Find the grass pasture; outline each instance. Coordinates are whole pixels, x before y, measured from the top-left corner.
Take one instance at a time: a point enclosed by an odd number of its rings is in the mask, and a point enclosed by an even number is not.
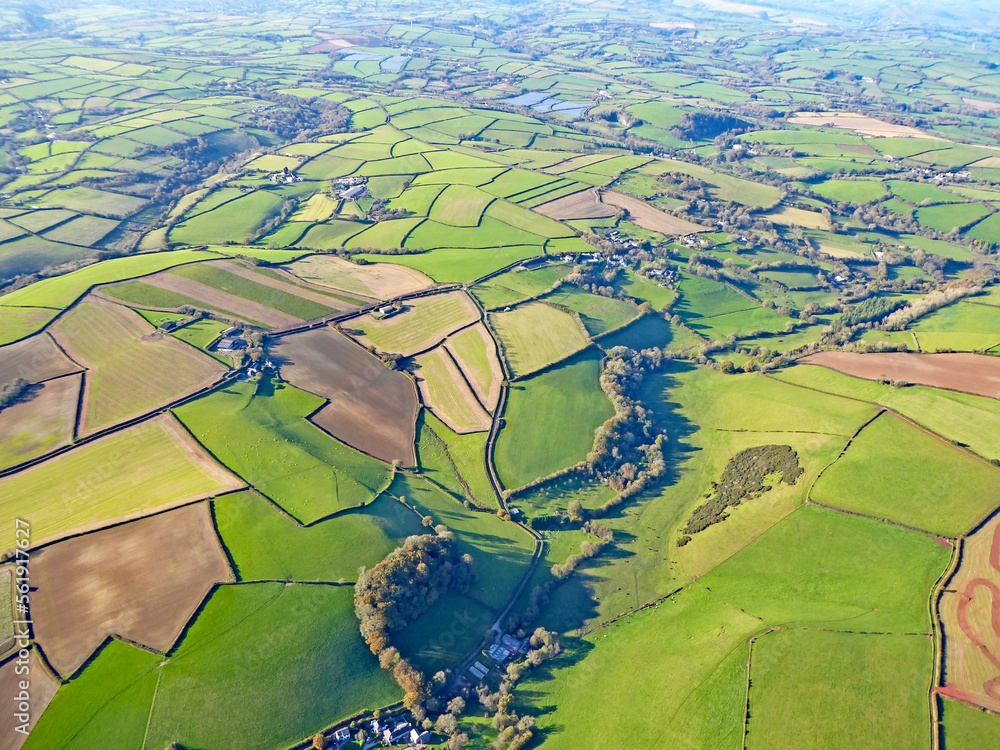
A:
[[[505,425],[497,441],[494,458],[499,476],[504,486],[510,488],[520,487],[540,477],[584,460],[593,445],[594,430],[615,412],[599,385],[601,354],[592,348],[542,373],[516,382],[510,389],[504,415]],[[545,419],[539,419],[538,414],[545,414]]]
[[[1000,744],[1000,719],[995,715],[957,701],[939,699],[941,703],[942,725],[942,749],[947,750],[975,750]]]
[[[473,433],[462,435],[455,433],[429,411],[423,410],[418,425],[417,451],[421,470],[437,483],[445,488],[459,499],[472,499],[477,506],[491,508],[497,506],[497,499],[487,474],[484,460],[487,437],[486,433]]]
[[[826,504],[910,525],[944,536],[955,536],[966,531],[995,506],[994,498],[1000,489],[1000,471],[890,414],[883,414],[862,430],[842,457],[826,471],[813,488],[810,499]]]
[[[561,279],[572,271],[572,265],[549,265],[533,270],[514,270],[501,274],[473,287],[472,292],[484,307],[488,309],[499,308],[520,302],[528,298],[543,294],[557,284]]]
[[[490,313],[489,321],[499,336],[502,351],[515,377],[522,377],[562,360],[587,346],[588,342],[577,320],[568,313],[541,302],[530,302],[507,312]]]
[[[263,380],[258,382],[239,382],[177,408],[176,414],[189,430],[224,464],[244,478],[301,522],[308,523],[341,510],[370,503],[389,482],[389,471],[385,465],[340,443],[305,419],[324,403],[320,398],[290,386]]]
[[[851,746],[889,750],[900,747],[927,748],[929,744],[926,688],[931,677],[932,645],[926,637],[915,635],[834,633],[819,631],[789,630],[770,633],[756,640],[752,654],[748,748],[796,747],[805,750],[832,750]]]
[[[680,593],[649,609],[626,617],[581,639],[569,641],[566,654],[544,668],[531,673],[525,690],[529,713],[535,714],[546,745],[557,750],[594,746],[595,736],[617,747],[658,747],[667,736],[675,747],[739,747],[742,735],[746,678],[747,638],[761,626],[758,620],[697,587]],[[613,667],[642,664],[642,669]]]
[[[927,601],[932,588],[950,561],[951,549],[940,546],[925,534],[824,508],[806,505],[794,511],[702,578],[700,583],[728,602],[772,624],[860,632],[925,633],[930,629]]]
[[[555,306],[566,308],[578,314],[588,334],[594,336],[625,326],[639,315],[638,307],[623,300],[588,293],[574,286],[566,285],[546,296],[544,301]]]
[[[407,536],[422,533],[423,528],[417,515],[384,493],[365,508],[349,511],[307,527],[300,526],[260,495],[249,491],[228,495],[213,501],[213,513],[220,537],[234,563],[237,575],[241,581],[283,580],[305,582],[324,582],[353,581],[360,565],[371,567],[402,543]]]
[[[99,528],[117,520],[131,518],[238,488],[243,484],[215,463],[171,417],[163,416],[90,443],[0,480],[0,491],[6,499],[1,514],[9,529],[0,541],[4,549],[14,545],[14,518],[23,518],[31,521],[33,545],[74,532]]]
[[[401,693],[389,673],[382,670],[360,636],[352,608],[352,588],[300,584],[262,583],[219,587],[163,668],[152,709],[148,714],[147,745],[158,747],[177,741],[188,747],[212,747],[233,742],[252,747],[284,747],[364,708],[394,703]],[[286,710],[290,700],[297,707],[295,711]],[[203,711],[205,705],[216,706],[212,712]],[[339,686],[331,693],[330,684]]]

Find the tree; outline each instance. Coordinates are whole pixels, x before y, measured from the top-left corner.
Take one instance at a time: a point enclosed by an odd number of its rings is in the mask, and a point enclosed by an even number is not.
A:
[[[469,738],[467,734],[463,733],[457,733],[459,734],[452,735],[448,743],[448,750],[461,750],[468,744]]]
[[[434,726],[435,731],[444,734],[451,736],[457,731],[458,725],[456,717],[449,713],[445,713],[438,716]]]
[[[326,736],[321,732],[315,735],[312,740],[312,747],[316,750],[323,750],[326,746]]]

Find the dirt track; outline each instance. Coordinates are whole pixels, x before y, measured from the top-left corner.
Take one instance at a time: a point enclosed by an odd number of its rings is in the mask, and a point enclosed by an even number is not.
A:
[[[826,351],[805,357],[801,362],[823,366],[842,373],[871,380],[882,378],[944,388],[992,398],[1000,398],[1000,358],[967,353],[920,354],[898,352],[865,354],[852,352]]]

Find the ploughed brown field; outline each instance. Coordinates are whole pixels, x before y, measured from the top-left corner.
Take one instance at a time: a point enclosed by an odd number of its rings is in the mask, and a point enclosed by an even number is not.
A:
[[[940,692],[950,697],[995,711],[1000,711],[1000,517],[995,517],[964,541],[962,558],[958,569],[946,586],[940,606],[945,638],[944,671]]]
[[[434,286],[433,280],[417,270],[386,262],[382,263],[362,265],[331,255],[314,255],[296,261],[288,266],[288,272],[302,280],[354,295],[361,295],[371,300],[390,299],[394,297]]]
[[[19,682],[26,679],[26,675],[17,673],[16,657],[0,665],[0,701],[4,708],[0,715],[0,750],[17,750],[25,743],[26,735],[13,730],[21,723],[14,715],[15,700],[19,693]],[[59,684],[42,665],[33,650],[28,657],[30,708],[29,729],[33,729],[39,718],[54,696]]]
[[[35,383],[72,372],[79,371],[80,367],[68,359],[56,345],[48,334],[42,333],[13,344],[0,348],[0,384],[9,383],[19,378]]]
[[[0,411],[0,468],[14,465],[67,444],[72,439],[82,375],[72,374],[32,386],[16,403]]]
[[[969,353],[920,354],[899,352],[866,354],[852,352],[826,351],[806,356],[802,362],[826,367],[845,374],[871,380],[886,379],[949,389],[992,398],[1000,397],[1000,358]]]
[[[607,217],[614,216],[616,212],[615,207],[606,205],[598,200],[596,189],[592,188],[559,198],[535,207],[535,211],[550,218],[558,220],[570,220]]]
[[[107,637],[114,634],[159,651],[167,651],[215,583],[225,579],[232,574],[214,530],[208,503],[202,502],[53,544],[35,552],[32,557],[32,581],[38,587],[31,597],[35,636],[50,664],[64,677],[76,671]]]
[[[846,112],[799,112],[788,119],[790,123],[817,126],[831,126],[837,128],[851,130],[860,134],[881,137],[916,137],[935,140],[945,140],[916,128],[887,122],[857,113]]]
[[[310,418],[313,422],[342,441],[364,452],[390,462],[397,459],[409,466],[416,462],[413,446],[418,403],[414,384],[405,374],[389,369],[377,358],[335,330],[325,327],[274,339],[269,351],[280,365],[281,377],[296,386],[330,401]]]
[[[628,213],[630,220],[641,227],[667,235],[682,235],[710,231],[705,227],[687,221],[655,208],[636,198],[611,191],[601,191],[600,195],[603,203],[625,209]]]

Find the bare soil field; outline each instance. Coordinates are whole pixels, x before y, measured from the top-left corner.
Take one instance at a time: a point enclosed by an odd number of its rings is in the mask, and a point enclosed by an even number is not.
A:
[[[1000,711],[1000,517],[995,517],[964,542],[961,564],[942,595],[940,608],[944,631],[945,654],[941,693],[995,711]]]
[[[168,650],[213,585],[230,576],[228,563],[217,538],[207,501],[122,525],[62,541],[35,552],[32,558],[32,579],[37,588],[32,597],[32,614],[35,636],[50,664],[63,676],[75,672],[108,636],[114,634],[161,652]]]
[[[190,279],[168,273],[162,273],[142,279],[144,283],[179,294],[216,309],[227,312],[236,318],[256,321],[272,327],[280,327],[302,322],[302,319],[241,297],[223,291]]]
[[[80,367],[68,359],[58,348],[48,334],[42,333],[13,344],[0,348],[0,384],[7,384],[20,377],[34,383],[69,373],[79,371]]]
[[[802,362],[823,366],[845,374],[870,380],[887,379],[944,388],[992,398],[1000,398],[1000,359],[990,356],[967,353],[918,354],[898,352],[865,354],[849,352],[825,351],[805,357]]]
[[[598,196],[596,188],[591,188],[536,206],[533,210],[543,215],[556,220],[569,220],[610,217],[615,215],[616,211],[615,207],[600,202]]]
[[[679,218],[655,208],[636,198],[611,191],[601,191],[600,196],[603,203],[622,208],[628,212],[630,220],[641,227],[667,235],[684,235],[709,231],[707,228]]]
[[[159,333],[135,312],[117,304],[89,297],[58,321],[52,330],[53,337],[75,360],[86,366],[85,393],[81,426],[83,432],[88,432],[126,419],[211,383],[226,369],[216,360],[169,336]]]
[[[18,402],[0,411],[0,467],[11,466],[67,444],[72,438],[82,375],[73,374],[32,386]]]
[[[0,700],[7,710],[0,712],[0,750],[20,750],[28,736],[13,730],[21,723],[15,719],[13,707],[17,704],[15,699],[19,692],[19,682],[25,679],[23,675],[16,674],[16,655],[0,667]],[[28,662],[30,673],[30,711],[29,730],[33,728],[55,694],[59,684],[42,665],[34,650],[31,651]]]
[[[313,422],[345,443],[388,462],[398,459],[408,466],[415,464],[413,443],[418,402],[413,384],[407,376],[384,366],[381,361],[343,335],[329,328],[321,328],[276,339],[271,346],[272,357],[280,366],[281,377],[300,388],[328,399],[329,403],[311,417]]]
[[[488,430],[491,423],[490,416],[479,403],[455,362],[444,347],[439,347],[414,359],[416,367],[415,374],[424,402],[428,408],[455,432],[464,433]]]
[[[963,97],[962,101],[966,104],[982,111],[995,111],[1000,110],[1000,103],[972,98]]]
[[[589,166],[613,158],[616,154],[584,154],[586,155],[575,156],[545,169],[543,171],[550,174],[559,175]]]
[[[498,402],[503,374],[496,350],[496,344],[484,325],[480,324],[461,331],[449,337],[445,342],[446,347],[471,384],[480,402],[492,411]]]
[[[287,267],[288,271],[301,279],[334,289],[365,296],[373,300],[385,300],[434,286],[435,282],[419,271],[390,263],[381,263],[361,265],[330,255],[314,255],[294,262]]]
[[[216,265],[228,272],[254,282],[327,306],[339,312],[355,308],[332,296],[308,289],[292,283],[282,281],[254,271],[237,261],[216,261],[206,265]]]
[[[855,113],[833,112],[803,112],[794,114],[788,121],[795,124],[832,127],[854,131],[859,134],[879,137],[916,137],[937,140],[945,140],[913,127],[893,124],[863,115]]]

